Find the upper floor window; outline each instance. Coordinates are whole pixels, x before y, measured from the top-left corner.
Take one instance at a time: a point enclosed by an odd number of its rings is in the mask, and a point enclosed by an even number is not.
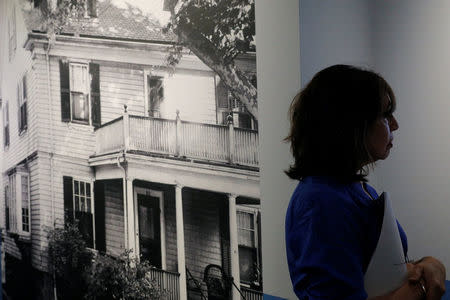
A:
[[[148,76],[148,90],[149,96],[148,94],[149,104],[149,116],[156,117],[160,117],[160,106],[164,98],[164,86],[163,77],[159,76]]]
[[[18,109],[18,123],[19,133],[20,133],[27,129],[27,86],[26,75],[24,75],[19,83],[17,87]]]
[[[15,6],[13,6],[12,11],[8,19],[8,38],[9,44],[9,62],[13,59],[17,45],[16,28],[16,17]]]
[[[11,232],[26,236],[30,234],[30,192],[29,173],[22,167],[18,167],[15,173],[9,175],[8,179],[8,183],[5,189],[5,208],[6,229]]]
[[[226,125],[228,121],[228,115],[232,116],[234,126],[247,129],[258,130],[258,124],[256,119],[252,117],[248,111],[243,103],[234,96],[225,84],[220,78],[217,78],[218,83],[216,87],[217,103],[217,107],[218,119],[219,123]],[[251,82],[256,88],[256,76],[250,75]]]
[[[101,121],[100,110],[100,96],[99,73],[99,65],[92,63],[66,62],[60,61],[60,81],[62,122],[71,122],[96,126],[100,126]]]
[[[93,17],[97,17],[97,0],[87,0],[87,12],[88,16]]]
[[[70,63],[70,81],[71,103],[71,117],[72,121],[77,121],[85,123],[89,123],[89,98],[88,75],[88,66],[84,64],[80,64]]]
[[[9,146],[10,141],[9,128],[9,105],[7,101],[4,103],[3,114],[3,129],[4,141],[4,145],[5,147]]]

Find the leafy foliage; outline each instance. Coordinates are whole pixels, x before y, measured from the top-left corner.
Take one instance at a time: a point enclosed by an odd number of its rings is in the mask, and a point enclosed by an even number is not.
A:
[[[234,60],[240,54],[255,50],[255,5],[254,0],[165,0],[165,6],[171,13],[171,21],[167,26],[166,30],[172,30],[178,38],[178,43],[190,49],[199,59],[216,72],[235,98],[241,102],[254,119],[258,120],[257,101],[257,90],[247,75],[236,67]],[[180,59],[180,54],[173,50],[168,56],[169,66],[173,68]]]
[[[42,29],[43,31],[47,32],[50,38],[53,39],[55,34],[60,34],[67,25],[73,26],[79,30],[83,30],[83,23],[82,21],[86,13],[86,0],[58,0],[55,9],[51,5],[51,1],[47,0],[41,3],[39,7],[40,9]]]
[[[131,255],[130,251],[126,251],[117,258],[102,254],[96,254],[88,249],[76,222],[67,224],[64,228],[49,229],[49,254],[51,270],[55,274],[58,290],[58,296],[64,299],[116,299],[131,300],[160,299],[165,294],[151,277],[152,266],[146,261],[138,261]]]
[[[222,58],[224,63],[228,63],[234,59],[237,55],[254,49],[255,25],[255,9],[254,0],[183,0],[179,3],[180,7],[168,27],[173,27],[177,32],[177,29],[183,30],[183,27],[189,27],[190,30],[194,30],[199,32],[210,42],[214,45],[217,50],[216,54]]]
[[[49,232],[49,255],[51,271],[53,271],[56,276],[57,281],[60,288],[58,291],[64,295],[71,295],[76,298],[80,297],[86,293],[87,280],[86,273],[90,268],[93,256],[92,252],[87,249],[84,239],[79,231],[77,223],[69,223],[63,228],[58,228],[54,229]]]
[[[152,266],[146,261],[139,262],[130,255],[130,252],[126,251],[120,257],[116,258],[105,255],[99,255],[96,260],[89,274],[88,299],[116,299],[133,300],[160,299],[164,293],[160,290],[158,285],[150,276]]]

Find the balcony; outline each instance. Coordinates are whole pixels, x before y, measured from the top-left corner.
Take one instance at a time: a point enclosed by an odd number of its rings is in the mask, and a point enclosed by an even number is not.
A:
[[[123,150],[128,152],[132,151],[140,153],[161,155],[169,157],[175,157],[215,163],[222,163],[237,166],[258,167],[259,163],[258,152],[258,132],[254,130],[235,128],[232,123],[228,125],[216,125],[182,121],[178,114],[175,120],[128,115],[126,112],[123,116],[104,124],[96,130],[96,156],[116,152]]]

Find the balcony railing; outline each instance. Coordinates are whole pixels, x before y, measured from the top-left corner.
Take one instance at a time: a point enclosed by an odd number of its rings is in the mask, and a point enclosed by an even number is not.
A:
[[[245,296],[245,299],[246,300],[262,300],[263,298],[263,293],[259,291],[254,290],[244,287],[241,286],[241,290],[242,294],[244,297],[241,297],[241,299],[244,299]]]
[[[258,132],[254,130],[235,128],[231,122],[227,125],[219,125],[182,121],[178,114],[175,120],[136,116],[125,114],[123,116],[105,124],[96,130],[96,136],[97,142],[96,155],[104,154],[122,150],[128,151],[133,150],[152,153],[210,161],[257,167],[259,163],[258,152]]]
[[[153,268],[150,272],[150,278],[154,279],[159,286],[165,293],[164,299],[171,300],[180,300],[179,281],[179,273],[171,272]]]

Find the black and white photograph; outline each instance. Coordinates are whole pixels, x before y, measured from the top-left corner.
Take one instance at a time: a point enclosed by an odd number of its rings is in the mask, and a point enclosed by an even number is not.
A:
[[[0,200],[1,256],[3,299],[134,299],[263,300],[259,141],[256,63],[255,10],[254,0],[0,0],[0,125],[0,159],[1,163]]]

